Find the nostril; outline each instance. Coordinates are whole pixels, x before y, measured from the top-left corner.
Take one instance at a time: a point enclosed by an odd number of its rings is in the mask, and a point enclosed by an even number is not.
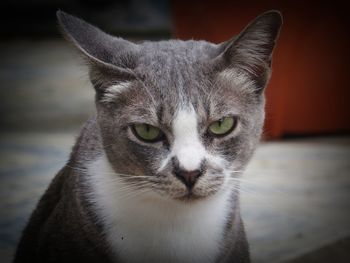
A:
[[[195,184],[197,180],[201,175],[202,174],[200,170],[187,171],[187,170],[178,169],[174,172],[176,176],[176,177],[182,181],[189,189],[192,189]]]

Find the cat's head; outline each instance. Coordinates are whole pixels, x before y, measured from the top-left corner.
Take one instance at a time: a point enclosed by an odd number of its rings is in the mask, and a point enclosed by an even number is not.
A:
[[[105,151],[109,161],[118,176],[132,187],[146,189],[163,196],[181,200],[191,200],[211,196],[232,186],[231,182],[247,164],[260,138],[264,119],[264,89],[270,77],[272,52],[282,21],[280,12],[270,11],[259,16],[236,37],[221,44],[214,44],[203,41],[185,41],[175,40],[155,42],[145,42],[137,44],[107,34],[95,27],[81,20],[62,12],[58,12],[59,22],[66,35],[87,58],[91,81],[96,91],[96,101],[99,125]]]

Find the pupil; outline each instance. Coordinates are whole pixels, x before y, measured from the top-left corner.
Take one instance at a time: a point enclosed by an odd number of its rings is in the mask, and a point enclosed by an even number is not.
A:
[[[150,125],[146,124],[146,131],[149,132],[150,130]]]

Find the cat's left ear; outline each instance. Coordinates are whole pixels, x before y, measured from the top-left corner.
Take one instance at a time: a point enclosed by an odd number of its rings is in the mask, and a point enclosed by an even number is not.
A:
[[[98,28],[88,23],[83,20],[68,14],[62,11],[58,11],[57,14],[58,21],[64,35],[74,44],[87,60],[90,71],[90,79],[98,94],[102,95],[108,92],[108,88],[119,83],[124,83],[134,79],[133,69],[136,67],[137,59],[138,45],[123,39],[112,36],[104,32]]]
[[[264,88],[269,80],[270,74],[272,54],[282,23],[282,17],[280,12],[276,11],[269,11],[259,16],[253,21],[236,37],[219,45],[222,51],[220,55],[216,58],[216,62],[220,65],[220,70],[226,73],[225,75],[234,78],[238,75],[243,75],[248,77],[249,81],[253,81],[255,88],[255,92],[260,93]]]

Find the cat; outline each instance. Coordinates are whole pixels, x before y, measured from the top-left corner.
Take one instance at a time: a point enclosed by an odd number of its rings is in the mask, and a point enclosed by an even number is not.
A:
[[[264,91],[271,74],[271,57],[282,23],[281,14],[277,11],[269,11],[259,16],[237,36],[220,44],[191,40],[185,41],[175,40],[135,43],[107,34],[84,21],[59,10],[57,14],[59,24],[67,39],[71,41],[84,56],[88,64],[90,80],[94,88],[97,113],[86,122],[72,151],[69,161],[55,177],[39,202],[24,230],[15,255],[14,262],[195,262],[207,263],[216,262],[250,263],[248,243],[240,213],[239,198],[239,179],[260,139],[264,120]]]

